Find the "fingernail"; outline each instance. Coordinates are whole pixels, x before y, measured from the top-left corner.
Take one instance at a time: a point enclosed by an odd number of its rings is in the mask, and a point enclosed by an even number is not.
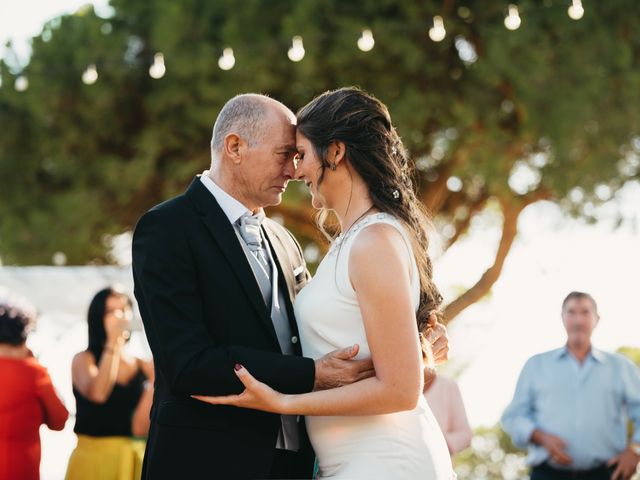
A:
[[[236,363],[233,370],[238,371],[243,368],[241,364],[237,363]]]

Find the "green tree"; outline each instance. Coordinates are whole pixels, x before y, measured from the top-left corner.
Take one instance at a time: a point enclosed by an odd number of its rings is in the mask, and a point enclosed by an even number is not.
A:
[[[528,478],[528,468],[525,462],[525,453],[514,446],[509,437],[499,425],[489,428],[481,427],[474,430],[474,436],[471,447],[456,455],[454,459],[454,464],[459,480],[476,479],[480,478],[488,480],[523,480]]]
[[[216,113],[229,96],[249,90],[267,93],[296,109],[324,90],[356,83],[386,102],[416,165],[416,182],[423,200],[450,246],[465,234],[474,216],[490,208],[503,216],[502,235],[493,261],[478,281],[445,307],[448,320],[488,293],[498,278],[517,233],[518,217],[527,206],[542,199],[557,202],[570,214],[592,219],[593,208],[640,175],[640,37],[635,33],[640,4],[632,0],[588,3],[584,17],[577,22],[567,17],[567,2],[524,0],[518,3],[523,25],[511,32],[502,25],[507,4],[501,0],[445,2],[308,0],[294,3],[277,0],[222,1],[112,0],[114,16],[102,20],[90,8],[50,21],[33,41],[33,56],[23,72],[6,59],[0,65],[4,85],[0,89],[0,176],[2,183],[0,254],[5,263],[50,263],[52,252],[64,251],[70,263],[109,263],[107,238],[131,229],[142,211],[185,188],[193,174],[209,165],[208,139]],[[301,186],[293,184],[278,212],[306,244],[314,242],[324,248],[313,226],[311,209]],[[302,62],[294,63],[285,56],[293,35],[303,35],[306,54]],[[447,33],[443,42],[432,42],[427,34],[435,15],[442,15]],[[155,81],[147,74],[156,52],[164,53],[167,75]],[[355,43],[363,27],[372,29],[376,44],[371,52],[358,51]],[[232,46],[237,61],[233,70],[221,71],[216,63],[224,47]],[[95,85],[84,85],[79,78],[88,64],[96,64],[99,77]],[[20,93],[10,87],[20,72],[29,77],[29,90]]]

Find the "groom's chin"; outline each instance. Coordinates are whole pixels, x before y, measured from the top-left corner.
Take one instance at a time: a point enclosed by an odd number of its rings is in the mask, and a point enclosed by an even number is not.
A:
[[[276,206],[283,202],[282,201],[283,193],[280,193],[273,195],[269,200],[265,207]]]

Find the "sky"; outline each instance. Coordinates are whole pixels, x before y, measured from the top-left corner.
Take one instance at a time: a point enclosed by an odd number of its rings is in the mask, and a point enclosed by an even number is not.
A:
[[[0,0],[0,57],[5,57],[5,45],[8,40],[14,41],[14,49],[22,64],[27,60],[30,52],[29,41],[30,37],[36,36],[40,33],[45,22],[64,13],[72,13],[80,7],[89,3],[93,4],[99,13],[108,15],[108,0],[85,1],[79,0]]]
[[[623,346],[640,347],[640,311],[637,298],[640,281],[640,185],[636,183],[625,188],[599,212],[606,220],[596,225],[588,225],[581,221],[569,219],[553,204],[542,202],[528,207],[521,216],[518,237],[506,261],[502,275],[488,297],[464,311],[450,326],[451,362],[440,370],[446,374],[456,373],[472,426],[493,425],[510,399],[519,372],[526,359],[536,353],[561,346],[565,338],[560,318],[560,307],[563,297],[572,290],[588,291],[598,300],[601,319],[593,338],[595,346],[611,351]],[[481,218],[472,226],[470,237],[462,239],[435,262],[435,278],[449,301],[457,292],[471,285],[492,262],[499,238],[499,224],[489,218]],[[16,52],[22,60],[28,58],[28,38],[39,33],[44,22],[62,13],[72,12],[87,2],[71,0],[0,0],[0,39],[2,46],[9,39],[14,39]],[[620,229],[614,230],[607,218],[613,218],[614,211],[622,211],[627,220]],[[92,2],[107,15],[107,1]],[[49,451],[45,463],[54,465],[56,452]],[[50,470],[60,472],[62,464]],[[69,430],[68,439],[72,442],[73,435]]]

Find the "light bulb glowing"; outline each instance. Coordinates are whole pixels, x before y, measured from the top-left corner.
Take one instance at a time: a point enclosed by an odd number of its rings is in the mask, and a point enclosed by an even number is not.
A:
[[[506,28],[513,31],[519,28],[521,24],[521,20],[518,9],[517,5],[510,4],[508,8],[508,15],[505,17],[504,24]]]
[[[164,57],[162,53],[156,53],[154,56],[154,61],[149,70],[149,75],[155,79],[159,79],[163,77],[166,73],[166,69],[164,61]]]
[[[83,73],[82,76],[82,80],[84,84],[88,85],[92,85],[97,81],[98,77],[98,73],[95,64],[90,64]]]
[[[19,92],[23,92],[27,90],[29,85],[29,82],[26,76],[20,75],[15,80],[14,86],[15,90]]]
[[[443,18],[440,16],[434,16],[433,21],[433,27],[429,29],[428,33],[431,40],[435,42],[439,42],[444,39],[446,35],[446,31],[444,27]]]
[[[366,52],[372,50],[375,44],[375,41],[373,37],[371,29],[364,29],[360,38],[358,39],[357,44],[358,47],[361,51]]]
[[[290,60],[294,62],[298,62],[303,59],[305,54],[305,50],[303,45],[303,41],[301,36],[294,36],[292,40],[292,45],[288,51],[288,56]]]
[[[574,20],[578,20],[582,18],[584,14],[584,8],[583,8],[581,0],[573,0],[571,5],[568,9],[568,14],[570,18]]]
[[[233,68],[235,64],[235,59],[234,54],[232,48],[226,47],[228,48],[224,48],[223,53],[218,61],[218,65],[220,69],[227,71]]]

